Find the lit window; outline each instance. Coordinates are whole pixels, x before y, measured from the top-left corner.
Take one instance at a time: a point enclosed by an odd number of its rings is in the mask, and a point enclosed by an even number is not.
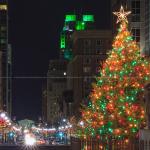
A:
[[[6,42],[6,39],[1,39],[0,43],[3,44],[7,43]]]
[[[7,10],[7,5],[0,5],[0,10]]]
[[[0,30],[2,31],[6,31],[7,29],[7,27],[5,26],[1,26]]]
[[[90,70],[90,67],[86,66],[88,67],[83,67],[83,72],[88,73],[86,72],[90,72],[91,68]]]

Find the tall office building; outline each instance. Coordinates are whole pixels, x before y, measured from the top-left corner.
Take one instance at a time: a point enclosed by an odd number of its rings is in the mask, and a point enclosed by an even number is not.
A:
[[[87,30],[83,31],[75,31],[72,36],[73,44],[73,48],[72,50],[74,58],[68,63],[67,68],[67,88],[68,90],[72,90],[73,94],[73,98],[72,96],[73,102],[73,111],[74,115],[78,117],[80,115],[79,112],[81,106],[81,102],[83,104],[88,104],[89,100],[89,95],[92,89],[92,82],[94,82],[96,76],[100,70],[101,63],[107,58],[107,53],[110,49],[111,51],[112,39],[112,32],[109,30]]]
[[[8,4],[7,0],[0,0],[0,109],[6,110],[11,116],[11,48],[10,44],[8,47]]]
[[[67,14],[65,17],[64,26],[61,32],[60,37],[60,48],[61,52],[64,56],[65,59],[69,61],[73,59],[72,46],[72,33],[73,35],[74,31],[78,31],[92,29],[94,28],[94,15],[88,14],[86,13],[82,15],[81,14],[75,15],[77,14]]]
[[[150,1],[149,0],[145,0],[145,41],[146,39],[145,44],[145,50],[148,56],[150,56]]]
[[[47,97],[46,103],[47,109],[46,107],[47,113],[45,116],[46,118],[45,120],[53,125],[57,122],[58,119],[60,119],[62,110],[61,112],[62,107],[61,106],[63,103],[63,93],[66,89],[66,61],[63,59],[57,59],[55,60],[50,60],[49,65],[49,69],[47,75],[47,94],[46,99]]]
[[[149,6],[147,5],[149,2],[149,0],[112,0],[112,13],[113,11],[117,11],[119,10],[121,5],[123,5],[125,9],[126,10],[130,10],[131,12],[131,16],[130,14],[128,18],[129,20],[129,27],[132,33],[134,38],[138,43],[140,47],[141,51],[141,54],[148,55],[150,54],[149,45],[149,44],[147,45],[150,39],[147,39],[146,35],[149,36],[148,34],[149,34],[146,30],[146,23],[149,19],[150,18],[146,17],[146,12],[147,10],[147,15],[149,15]],[[116,31],[117,31],[116,18],[116,16],[113,16],[113,30]],[[147,30],[148,30],[150,25],[147,22]]]

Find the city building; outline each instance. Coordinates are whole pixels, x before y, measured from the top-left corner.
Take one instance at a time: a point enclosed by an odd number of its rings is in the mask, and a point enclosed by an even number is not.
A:
[[[67,88],[68,90],[72,90],[73,94],[72,100],[73,102],[73,106],[72,111],[73,109],[73,115],[77,116],[78,117],[80,115],[79,110],[81,107],[81,103],[84,104],[88,104],[89,99],[89,95],[92,89],[92,84],[95,80],[96,75],[100,72],[101,66],[103,62],[107,57],[107,53],[110,49],[111,51],[112,39],[112,32],[109,30],[84,30],[80,31],[74,31],[72,38],[73,41],[72,44],[73,59],[68,63],[67,68]]]
[[[54,125],[57,120],[62,116],[63,106],[62,108],[63,102],[63,93],[66,89],[66,66],[67,64],[65,60],[60,58],[61,59],[51,60],[49,62],[49,67],[47,75],[47,105],[46,111],[47,109],[46,121],[52,125]]]
[[[144,95],[145,109],[146,114],[146,118],[147,128],[150,129],[150,83],[149,83],[145,85],[145,89],[144,93],[145,91]]]
[[[72,37],[74,32],[77,31],[83,31],[95,29],[94,28],[95,19],[94,21],[94,15],[90,14],[92,13],[87,13],[79,14],[73,13],[69,13],[65,15],[64,25],[60,35],[60,53],[67,62],[68,63],[73,60],[74,57],[73,52],[73,41]],[[73,91],[69,89],[67,89],[63,94],[64,98],[63,105],[63,116],[69,118],[73,115],[73,108],[72,110],[73,104]],[[67,79],[68,81],[68,77],[67,75]]]
[[[126,9],[124,10],[129,10],[131,11],[131,15],[128,16],[129,24],[129,31],[130,29],[132,33],[134,38],[138,43],[140,47],[141,51],[141,54],[148,55],[150,54],[149,43],[150,39],[149,38],[149,25],[150,27],[149,17],[148,17],[150,13],[149,12],[149,0],[111,0],[112,12],[116,11],[120,11],[119,10],[121,6],[121,5]],[[116,24],[117,17],[113,15],[112,20],[113,27],[111,28],[115,31],[117,31],[118,26]]]
[[[0,0],[0,109],[2,109],[6,111],[11,115],[11,81],[11,47],[12,46],[8,45],[8,4],[7,0]]]
[[[149,0],[145,0],[145,41],[146,39],[145,44],[145,51],[148,56],[150,56],[150,1]]]
[[[64,25],[60,35],[60,48],[61,52],[64,56],[65,59],[69,61],[73,59],[72,50],[72,35],[74,32],[75,31],[86,30],[95,28],[94,27],[94,16],[90,14],[84,13],[83,15],[79,14],[80,15],[72,14],[67,14],[65,17]]]

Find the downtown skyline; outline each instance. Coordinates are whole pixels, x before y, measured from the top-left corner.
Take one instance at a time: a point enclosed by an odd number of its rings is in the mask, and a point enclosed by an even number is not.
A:
[[[16,116],[17,120],[23,118],[38,119],[38,116],[41,116],[41,110],[42,88],[42,84],[45,80],[46,75],[48,70],[48,64],[50,59],[58,58],[59,48],[59,38],[60,32],[63,26],[64,17],[67,13],[74,12],[91,12],[95,17],[96,28],[101,29],[110,29],[111,15],[110,4],[109,0],[99,3],[99,0],[91,1],[90,0],[83,2],[74,0],[74,1],[65,0],[61,2],[55,1],[55,3],[50,3],[48,0],[44,3],[39,0],[38,1],[32,0],[29,4],[28,1],[23,1],[19,2],[15,1],[9,1],[9,41],[12,45],[12,54],[13,67],[12,65],[13,73],[13,90],[12,88],[13,95],[12,116]]]

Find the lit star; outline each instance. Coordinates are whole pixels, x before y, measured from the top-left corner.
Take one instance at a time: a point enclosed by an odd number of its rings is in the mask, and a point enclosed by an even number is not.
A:
[[[114,12],[112,13],[118,17],[117,22],[117,23],[119,22],[126,21],[124,22],[128,23],[127,16],[132,12],[130,11],[125,12],[123,7],[122,5],[119,12]]]

